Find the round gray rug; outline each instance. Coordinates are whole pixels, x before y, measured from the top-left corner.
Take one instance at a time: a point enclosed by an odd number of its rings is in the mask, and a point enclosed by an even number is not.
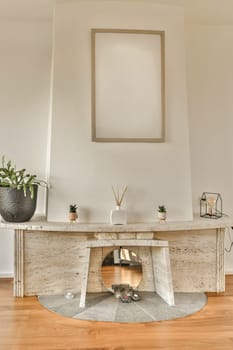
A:
[[[46,308],[63,316],[81,320],[107,321],[110,322],[149,322],[175,319],[190,315],[200,310],[207,302],[207,296],[203,293],[175,293],[175,306],[170,306],[166,303],[154,292],[140,292],[141,300],[129,303],[123,303],[111,293],[106,292],[104,293],[88,293],[86,300],[86,308],[80,308],[79,306],[80,294],[76,294],[73,299],[66,299],[63,295],[43,296],[38,297],[40,303]]]

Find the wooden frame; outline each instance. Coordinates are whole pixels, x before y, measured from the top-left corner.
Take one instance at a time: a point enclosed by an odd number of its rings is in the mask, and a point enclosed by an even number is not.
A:
[[[165,56],[164,49],[165,35],[164,31],[144,30],[104,29],[91,29],[92,73],[92,141],[99,142],[164,142],[165,134]]]

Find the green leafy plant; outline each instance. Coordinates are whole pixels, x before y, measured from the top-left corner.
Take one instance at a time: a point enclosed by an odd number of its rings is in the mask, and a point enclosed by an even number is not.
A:
[[[69,207],[69,212],[72,213],[76,213],[76,211],[78,208],[76,204],[70,204]]]
[[[12,166],[12,162],[10,160],[6,161],[4,155],[2,158],[2,166],[0,169],[0,186],[4,187],[8,187],[15,188],[18,190],[23,190],[25,197],[27,194],[27,190],[29,190],[31,198],[33,199],[34,197],[34,185],[38,185],[47,187],[47,183],[45,181],[39,180],[37,179],[37,175],[34,175],[28,174],[24,168],[19,170],[16,169],[16,166]]]
[[[166,211],[166,207],[163,205],[159,205],[158,208],[158,212],[165,213]]]

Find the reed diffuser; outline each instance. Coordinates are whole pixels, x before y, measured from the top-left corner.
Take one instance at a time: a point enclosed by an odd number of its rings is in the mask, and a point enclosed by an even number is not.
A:
[[[127,190],[127,186],[125,186],[120,190],[117,186],[116,190],[113,185],[112,188],[112,190],[114,195],[115,205],[116,205],[115,209],[111,210],[110,217],[111,224],[116,225],[122,225],[127,223],[127,214],[126,210],[122,209],[121,207],[125,194]]]

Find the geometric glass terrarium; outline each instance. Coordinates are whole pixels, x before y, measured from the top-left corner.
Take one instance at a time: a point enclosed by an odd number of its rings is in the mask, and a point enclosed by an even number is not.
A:
[[[222,217],[222,199],[220,194],[218,193],[204,192],[203,193],[200,200],[200,216],[203,217],[216,219]]]

